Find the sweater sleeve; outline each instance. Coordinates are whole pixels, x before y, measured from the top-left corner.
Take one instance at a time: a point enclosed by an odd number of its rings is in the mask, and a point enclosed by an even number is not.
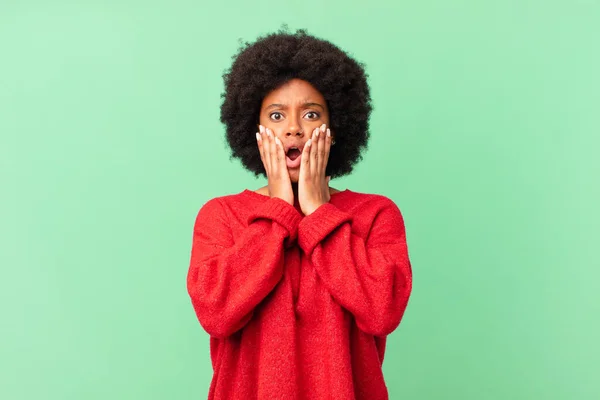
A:
[[[332,296],[339,304],[353,314],[358,327],[363,331],[374,336],[386,336],[395,330],[400,323],[412,289],[412,271],[408,254],[403,217],[395,203],[389,199],[382,197],[377,209],[369,214],[374,217],[367,220],[354,220],[352,216],[330,203],[326,203],[302,220],[298,229],[298,243],[309,258],[317,273]],[[366,224],[368,234],[358,235],[353,228],[353,224]]]
[[[302,216],[297,210],[282,199],[272,197],[260,205],[249,215],[245,229],[233,239],[226,214],[221,201],[217,198],[209,201],[201,208],[195,220],[189,270],[187,276],[187,287],[193,307],[201,325],[211,336],[221,338],[229,336],[246,325],[253,316],[254,308],[272,291],[283,275],[284,247],[297,237],[297,228]]]

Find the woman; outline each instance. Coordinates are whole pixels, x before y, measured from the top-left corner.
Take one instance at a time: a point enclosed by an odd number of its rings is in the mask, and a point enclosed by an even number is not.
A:
[[[412,287],[412,276],[402,215],[394,202],[384,196],[336,189],[329,186],[329,180],[351,172],[368,140],[368,120],[371,110],[369,90],[363,67],[336,46],[300,30],[293,34],[282,31],[243,45],[225,76],[225,91],[221,114],[232,156],[240,159],[245,168],[268,179],[266,186],[212,199],[202,206],[195,221],[187,288],[199,322],[209,335],[213,374],[208,399],[388,399],[388,394],[382,371],[386,337],[400,324]]]

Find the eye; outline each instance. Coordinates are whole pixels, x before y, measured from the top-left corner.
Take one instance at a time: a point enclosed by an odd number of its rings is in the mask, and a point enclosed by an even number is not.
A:
[[[310,119],[318,119],[320,115],[316,112],[314,111],[310,111],[304,116],[306,116]]]
[[[269,115],[272,120],[277,121],[281,120],[283,117],[281,113],[279,112],[274,112]]]

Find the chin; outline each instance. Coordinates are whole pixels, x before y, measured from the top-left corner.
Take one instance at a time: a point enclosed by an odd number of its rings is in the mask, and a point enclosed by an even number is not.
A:
[[[299,179],[299,172],[295,171],[288,171],[289,173],[290,181],[293,183],[298,183]]]

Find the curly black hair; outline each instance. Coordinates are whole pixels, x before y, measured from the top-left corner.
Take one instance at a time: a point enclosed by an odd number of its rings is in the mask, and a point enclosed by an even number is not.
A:
[[[226,138],[231,151],[230,159],[239,158],[244,167],[256,175],[267,175],[261,160],[255,137],[262,101],[267,94],[294,78],[309,82],[322,94],[327,103],[330,118],[329,125],[335,134],[335,145],[331,147],[326,173],[333,178],[349,174],[357,162],[362,159],[361,152],[366,149],[369,136],[369,119],[372,107],[365,66],[331,43],[308,34],[304,28],[290,34],[285,26],[277,32],[260,37],[253,43],[242,43],[229,70],[223,74],[225,92],[221,95],[223,99],[220,121],[226,125]]]

